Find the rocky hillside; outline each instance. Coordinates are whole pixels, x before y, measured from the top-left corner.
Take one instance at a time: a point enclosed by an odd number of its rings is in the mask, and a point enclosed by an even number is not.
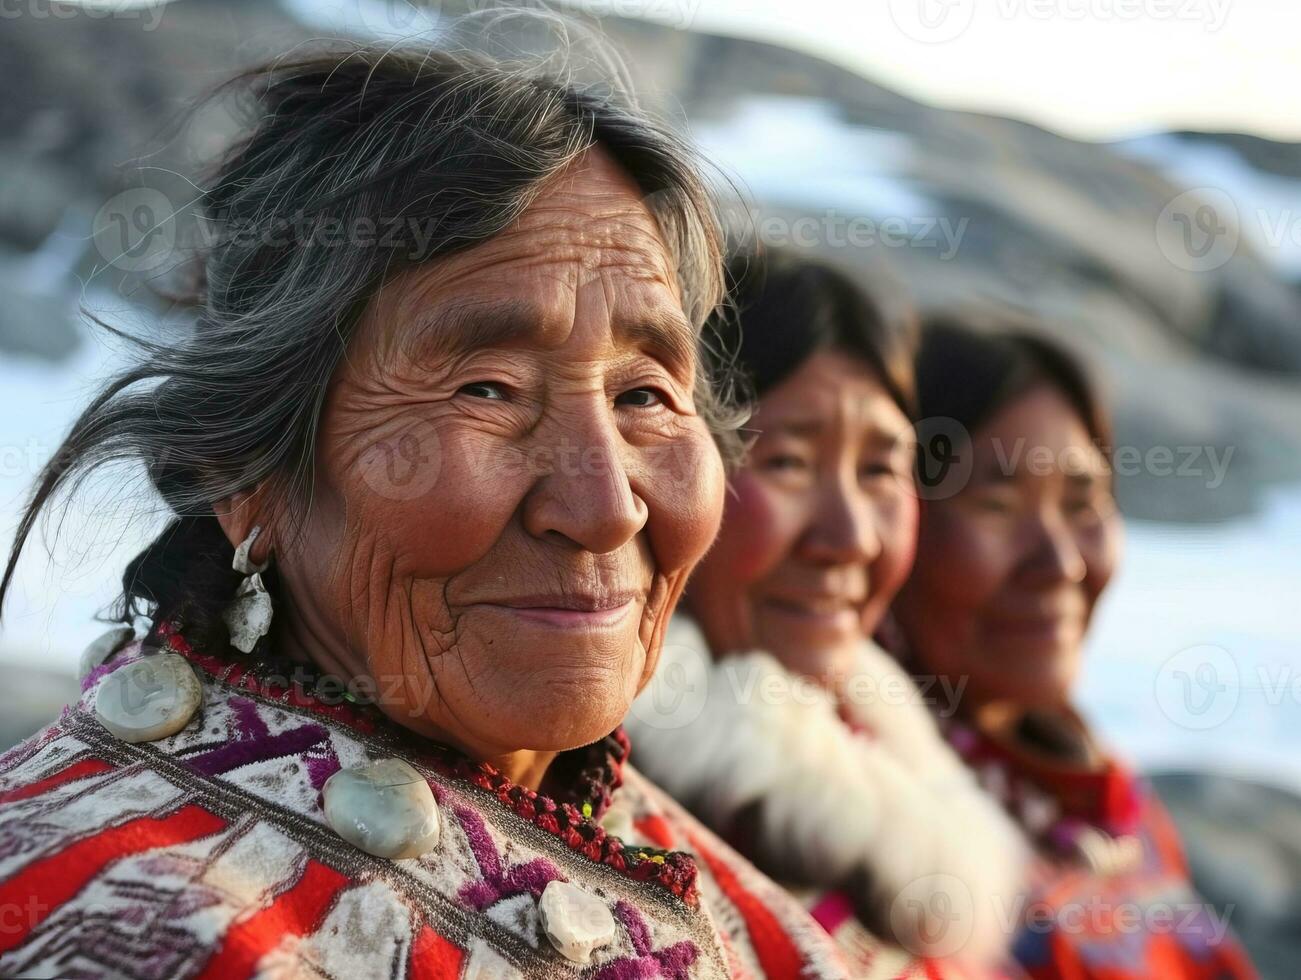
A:
[[[780,47],[610,18],[603,25],[623,51],[648,101],[680,122],[754,200],[732,205],[735,227],[763,239],[805,246],[854,268],[894,302],[909,294],[929,308],[976,303],[996,318],[1009,308],[1034,315],[1092,359],[1105,379],[1118,414],[1118,443],[1145,455],[1154,448],[1171,450],[1175,464],[1136,465],[1120,477],[1123,504],[1135,517],[1204,520],[1248,512],[1263,483],[1301,480],[1301,297],[1295,205],[1301,202],[1301,148],[1237,135],[1167,134],[1111,145],[1079,142],[1015,120],[932,108],[841,68]],[[0,59],[8,96],[0,106],[0,351],[54,359],[68,356],[82,337],[76,307],[88,277],[149,304],[142,282],[152,271],[107,267],[103,236],[89,233],[94,216],[123,189],[149,186],[180,202],[194,196],[184,177],[228,132],[219,113],[182,136],[165,124],[188,100],[238,66],[345,26],[364,33],[375,25],[322,20],[310,1],[190,0],[130,17],[14,18],[0,34]],[[1216,486],[1205,447],[1231,460]],[[1177,473],[1186,446],[1198,448],[1200,461]]]

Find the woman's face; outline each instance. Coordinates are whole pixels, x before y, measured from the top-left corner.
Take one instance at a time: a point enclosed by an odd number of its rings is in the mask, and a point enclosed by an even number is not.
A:
[[[926,671],[968,679],[967,693],[974,705],[1001,698],[1039,707],[1064,703],[1078,674],[1083,636],[1098,597],[1112,575],[1119,553],[1122,531],[1105,462],[1076,411],[1056,388],[1044,383],[1009,404],[973,435],[973,467],[970,481],[952,497],[924,502],[916,566],[895,607],[911,648]]]
[[[316,659],[374,679],[381,705],[396,721],[488,759],[522,750],[559,751],[590,743],[614,730],[653,670],[667,621],[690,570],[713,539],[721,514],[724,481],[720,455],[692,400],[697,338],[683,313],[671,260],[634,184],[600,151],[592,151],[555,181],[510,228],[484,243],[404,273],[379,291],[330,390],[319,433],[319,483],[301,542],[275,554],[291,608],[289,626]]]
[[[718,540],[692,577],[688,603],[716,656],[762,648],[779,658],[789,669],[830,686],[850,668],[855,647],[880,618],[909,569],[913,557],[917,507],[912,481],[912,427],[869,368],[852,356],[823,350],[763,397],[752,424],[759,432],[746,467],[733,479]]]

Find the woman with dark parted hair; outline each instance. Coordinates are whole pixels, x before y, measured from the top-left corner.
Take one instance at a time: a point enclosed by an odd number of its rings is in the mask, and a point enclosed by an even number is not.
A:
[[[868,639],[905,578],[913,559],[917,504],[913,481],[913,328],[908,320],[890,321],[854,282],[828,266],[780,252],[734,260],[735,316],[722,323],[720,348],[731,351],[758,398],[746,463],[731,477],[720,537],[691,577],[683,605],[670,624],[662,666],[630,717],[639,765],[774,878],[796,892],[866,976],[995,976],[1007,938],[998,915],[1016,902],[1028,849],[1011,823],[944,744],[918,690],[895,662]]]
[[[688,149],[622,97],[479,57],[431,50],[361,48],[278,60],[240,80],[248,111],[240,137],[209,181],[202,205],[218,236],[206,252],[193,332],[158,344],[138,341],[138,361],[106,383],[40,477],[4,574],[7,588],[25,539],[53,497],[105,462],[140,463],[173,516],[124,574],[120,626],[85,652],[83,697],[50,726],[0,758],[0,905],[13,911],[0,930],[0,972],[7,976],[164,977],[842,977],[835,948],[801,908],[629,766],[620,720],[652,672],[685,577],[714,537],[722,507],[725,460],[736,457],[735,423],[702,363],[703,323],[723,295],[717,219]],[[665,847],[632,839],[645,826]]]
[[[1255,976],[1244,952],[1190,886],[1186,861],[1174,827],[1152,790],[1101,742],[1072,704],[1088,621],[1118,562],[1122,531],[1108,460],[1112,426],[1087,373],[1066,350],[1036,334],[981,332],[955,318],[937,318],[926,326],[916,364],[921,417],[920,467],[932,479],[922,505],[917,561],[893,608],[905,662],[916,674],[961,680],[966,689],[957,715],[944,724],[948,740],[1034,841],[1041,859],[1029,905],[1010,920],[1023,922],[1013,952],[1034,978],[1205,980]]]

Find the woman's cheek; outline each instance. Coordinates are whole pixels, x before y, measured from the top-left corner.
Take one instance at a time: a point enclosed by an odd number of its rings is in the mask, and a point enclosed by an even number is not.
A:
[[[384,478],[361,470],[358,491],[368,501],[363,521],[386,530],[399,568],[419,578],[444,578],[472,565],[493,547],[537,476],[529,474],[528,467],[515,447],[473,437],[474,433],[443,430],[436,452],[426,452],[406,483],[388,478],[388,472],[402,477],[401,458],[393,458]]]
[[[871,579],[873,594],[881,593],[885,602],[889,602],[907,578],[913,567],[917,552],[918,519],[919,511],[916,497],[901,493],[879,512],[879,539],[882,543],[881,552],[873,565]]]
[[[1079,545],[1086,567],[1086,588],[1089,594],[1090,606],[1094,603],[1108,584],[1120,560],[1124,539],[1124,531],[1122,519],[1116,513],[1103,521]]]
[[[737,584],[755,582],[769,573],[791,549],[796,532],[789,526],[792,522],[789,503],[784,495],[748,469],[740,472],[733,479],[727,499],[718,541],[709,560],[725,561],[727,575]]]
[[[643,500],[647,509],[647,532],[657,573],[667,574],[688,570],[703,556],[715,539],[723,511],[724,477],[722,461],[712,437],[702,430],[699,435],[683,436],[675,442],[671,452],[644,451],[631,465],[628,474],[633,492]]]
[[[997,592],[1003,579],[1011,570],[1004,554],[1008,550],[1005,536],[982,526],[964,512],[959,500],[929,502],[918,545],[918,570],[929,591],[950,608],[967,608],[980,605],[986,597]]]

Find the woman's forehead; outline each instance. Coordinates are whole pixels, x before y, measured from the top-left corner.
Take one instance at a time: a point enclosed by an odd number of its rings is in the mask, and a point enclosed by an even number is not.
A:
[[[571,302],[578,291],[594,284],[610,293],[610,305],[664,300],[651,286],[669,290],[675,303],[679,301],[674,264],[653,217],[642,201],[635,184],[602,154],[590,152],[547,184],[516,220],[491,238],[403,273],[381,289],[412,312],[459,300],[465,302],[488,296],[525,298],[549,305]]]
[[[368,311],[366,329],[382,348],[400,356],[404,361],[432,365],[478,350],[497,347],[563,348],[572,340],[586,346],[643,350],[683,378],[693,375],[696,358],[696,337],[676,295],[660,279],[649,277],[601,277],[581,284],[571,275],[504,276],[445,280],[436,269],[418,270],[414,281],[395,281],[386,286]]]
[[[763,395],[753,417],[754,423],[763,429],[782,428],[793,434],[811,437],[831,431],[886,434],[893,440],[911,429],[911,425],[873,369],[856,358],[831,350],[815,352],[793,375]]]
[[[673,265],[656,222],[635,182],[604,152],[594,147],[544,184],[537,195],[514,222],[496,236],[447,260],[452,274],[471,275],[508,264],[516,272],[575,278],[577,286],[603,272],[673,283]]]

